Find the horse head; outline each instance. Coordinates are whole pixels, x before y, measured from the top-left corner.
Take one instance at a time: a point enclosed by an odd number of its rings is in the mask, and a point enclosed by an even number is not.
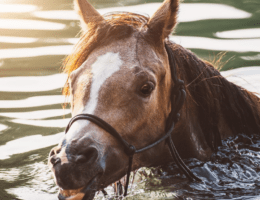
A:
[[[172,109],[171,98],[171,90],[175,83],[172,81],[168,55],[165,48],[165,44],[176,23],[179,0],[166,0],[151,18],[131,13],[119,13],[102,16],[85,0],[75,0],[75,7],[81,17],[82,35],[72,54],[67,60],[65,71],[68,75],[68,80],[64,90],[70,97],[72,116],[76,116],[83,113],[94,115],[111,125],[121,136],[126,141],[139,149],[152,143],[162,137],[165,133],[167,119]],[[71,126],[59,145],[51,150],[49,157],[49,165],[54,175],[56,183],[60,188],[60,199],[82,199],[85,193],[90,200],[94,197],[95,192],[102,189],[121,178],[128,172],[128,156],[125,152],[122,144],[104,129],[88,120],[77,120]],[[132,171],[144,166],[148,167],[169,162],[169,150],[165,143],[160,143],[155,147],[134,156],[133,158]]]

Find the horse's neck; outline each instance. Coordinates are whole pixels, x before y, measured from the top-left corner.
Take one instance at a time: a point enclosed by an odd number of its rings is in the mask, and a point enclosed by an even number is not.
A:
[[[214,152],[221,143],[221,139],[241,133],[249,134],[260,134],[260,99],[252,93],[226,80],[210,63],[202,61],[189,51],[177,45],[173,45],[174,54],[178,67],[177,72],[182,79],[184,79],[187,87],[187,97],[186,104],[182,112],[186,121],[185,129],[188,135],[193,134],[191,143],[193,143],[197,145],[196,149],[204,149],[204,153],[209,151],[208,147]]]

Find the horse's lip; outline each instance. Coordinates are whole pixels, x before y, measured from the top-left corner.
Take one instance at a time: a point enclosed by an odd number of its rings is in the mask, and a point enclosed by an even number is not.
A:
[[[96,185],[94,184],[98,178],[100,176],[96,175],[93,179],[91,179],[87,185],[75,190],[64,190],[61,188],[60,188],[58,197],[59,199],[60,200],[82,200],[84,197],[84,200],[91,200],[94,198],[96,190]]]
[[[80,188],[76,190],[63,190],[61,187],[59,190],[59,197],[58,195],[59,200],[67,200],[71,199],[72,200],[76,198],[79,199],[79,196],[82,196],[83,199],[84,195],[81,191],[86,187],[81,187],[83,188]]]

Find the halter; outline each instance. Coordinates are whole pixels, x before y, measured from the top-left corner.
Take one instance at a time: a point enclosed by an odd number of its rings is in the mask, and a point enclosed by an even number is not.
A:
[[[165,44],[165,47],[169,58],[169,62],[171,70],[171,77],[175,85],[172,89],[171,94],[171,105],[176,105],[172,110],[167,119],[166,126],[166,134],[162,137],[153,143],[146,146],[145,148],[137,149],[132,145],[122,138],[118,132],[110,125],[106,122],[100,118],[94,115],[88,114],[81,114],[77,115],[71,119],[66,129],[65,134],[69,131],[70,128],[75,121],[85,119],[83,120],[88,120],[94,123],[116,138],[124,147],[124,151],[129,158],[129,162],[125,187],[124,192],[124,196],[127,196],[127,191],[129,183],[130,173],[132,169],[132,163],[134,155],[145,151],[157,145],[163,141],[166,140],[172,157],[177,165],[183,172],[189,180],[194,181],[202,181],[198,177],[193,174],[180,157],[175,147],[171,137],[171,133],[173,132],[175,125],[179,120],[180,116],[179,112],[183,105],[186,97],[186,93],[184,85],[184,81],[177,78],[176,71],[176,64],[173,58],[173,53],[170,47]],[[86,199],[86,194],[83,199]]]

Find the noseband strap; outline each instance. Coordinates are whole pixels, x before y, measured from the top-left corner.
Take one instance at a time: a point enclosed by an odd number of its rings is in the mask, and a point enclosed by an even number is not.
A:
[[[88,114],[79,114],[72,118],[68,125],[66,129],[65,134],[67,133],[74,122],[80,120],[88,120],[92,122],[100,127],[120,141],[120,143],[124,146],[124,150],[125,152],[129,157],[129,164],[127,172],[127,178],[125,187],[124,196],[128,195],[127,194],[127,190],[129,182],[130,173],[132,170],[132,163],[134,154],[140,153],[149,149],[157,145],[166,139],[170,137],[171,133],[173,132],[175,123],[172,123],[172,125],[166,134],[162,137],[156,141],[149,145],[145,147],[140,149],[136,149],[135,146],[134,146],[130,144],[122,138],[118,132],[109,124],[103,120],[94,115]]]
[[[88,114],[79,114],[72,118],[67,127],[65,133],[67,133],[74,122],[78,120],[88,120],[100,127],[117,139],[124,147],[124,151],[129,157],[129,163],[127,173],[127,178],[125,186],[124,196],[126,196],[129,183],[129,179],[132,168],[132,163],[134,154],[140,153],[145,151],[157,145],[163,141],[166,140],[172,157],[177,165],[183,172],[189,180],[194,181],[202,181],[196,176],[195,176],[185,164],[179,155],[173,143],[171,135],[174,129],[175,125],[179,120],[180,116],[179,112],[183,105],[185,101],[186,97],[186,93],[184,85],[184,81],[177,78],[176,71],[176,64],[173,58],[173,53],[169,46],[165,45],[166,50],[168,54],[171,71],[172,80],[174,84],[174,86],[171,92],[171,100],[172,110],[167,119],[166,126],[166,134],[159,139],[152,143],[140,149],[136,149],[134,145],[129,144],[126,140],[124,140],[118,132],[109,124],[100,118],[94,115]],[[83,200],[87,197],[85,196]]]
[[[155,142],[143,148],[137,150],[134,146],[130,144],[122,138],[118,132],[109,124],[100,118],[97,117],[97,116],[89,114],[79,114],[72,118],[67,127],[65,133],[66,134],[74,122],[80,120],[88,120],[92,122],[100,127],[120,141],[124,148],[125,153],[129,156],[132,156],[137,153],[140,153],[149,149],[155,146],[163,141],[170,136],[174,128],[174,122],[172,125],[170,129],[163,137],[159,139]]]

